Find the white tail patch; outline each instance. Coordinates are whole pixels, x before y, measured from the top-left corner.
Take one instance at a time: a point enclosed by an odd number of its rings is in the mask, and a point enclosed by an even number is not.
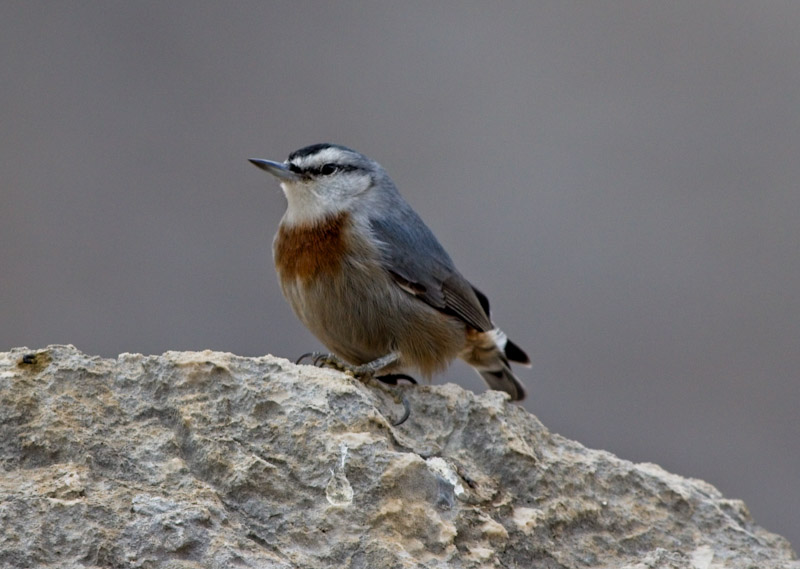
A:
[[[495,343],[501,352],[505,352],[505,350],[508,340],[507,335],[503,331],[498,328],[494,328],[492,331],[487,332],[492,338]]]

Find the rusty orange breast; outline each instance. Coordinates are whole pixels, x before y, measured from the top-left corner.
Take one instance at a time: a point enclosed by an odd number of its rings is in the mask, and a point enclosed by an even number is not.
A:
[[[349,215],[345,212],[338,215],[330,217],[320,223],[295,226],[280,226],[274,245],[274,259],[276,267],[283,278],[298,278],[305,280],[321,276],[332,276],[339,270],[342,259],[347,252],[347,235],[350,224]]]

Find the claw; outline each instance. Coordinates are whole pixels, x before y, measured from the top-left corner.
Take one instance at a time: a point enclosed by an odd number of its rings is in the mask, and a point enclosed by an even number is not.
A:
[[[308,352],[303,354],[296,359],[294,363],[299,366],[305,358],[311,358],[315,356],[319,352]]]
[[[389,374],[383,375],[376,377],[376,379],[387,385],[398,385],[398,380],[405,380],[414,385],[418,384],[417,380],[410,376],[406,374],[399,373],[397,374]]]
[[[409,418],[411,410],[409,401],[406,395],[402,395],[402,402],[404,409],[404,414],[397,421],[392,423],[393,426],[398,426],[402,424]]]
[[[299,365],[306,359],[311,359],[311,365],[318,367],[330,367],[341,370],[341,369],[349,367],[341,359],[334,355],[323,352],[308,352],[301,355],[295,362],[295,364]]]

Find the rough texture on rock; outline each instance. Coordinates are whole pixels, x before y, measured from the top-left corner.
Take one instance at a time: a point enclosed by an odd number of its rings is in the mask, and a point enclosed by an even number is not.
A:
[[[218,352],[169,352],[159,357],[125,353],[116,360],[87,356],[70,346],[52,346],[43,350],[18,349],[0,355],[0,567],[35,567],[484,568],[656,567],[706,569],[725,567],[800,568],[787,541],[756,526],[742,501],[725,499],[710,484],[673,475],[652,464],[635,464],[551,434],[537,419],[496,391],[476,395],[452,385],[398,387],[410,399],[411,416],[402,426],[391,426],[403,409],[384,388],[364,385],[342,373],[295,365],[276,357],[246,358]]]

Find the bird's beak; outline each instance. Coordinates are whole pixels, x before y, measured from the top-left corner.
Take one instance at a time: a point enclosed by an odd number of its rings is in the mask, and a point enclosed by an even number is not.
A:
[[[294,172],[291,171],[286,164],[262,159],[248,159],[252,164],[274,176],[281,181],[288,182],[298,181],[301,177]]]

